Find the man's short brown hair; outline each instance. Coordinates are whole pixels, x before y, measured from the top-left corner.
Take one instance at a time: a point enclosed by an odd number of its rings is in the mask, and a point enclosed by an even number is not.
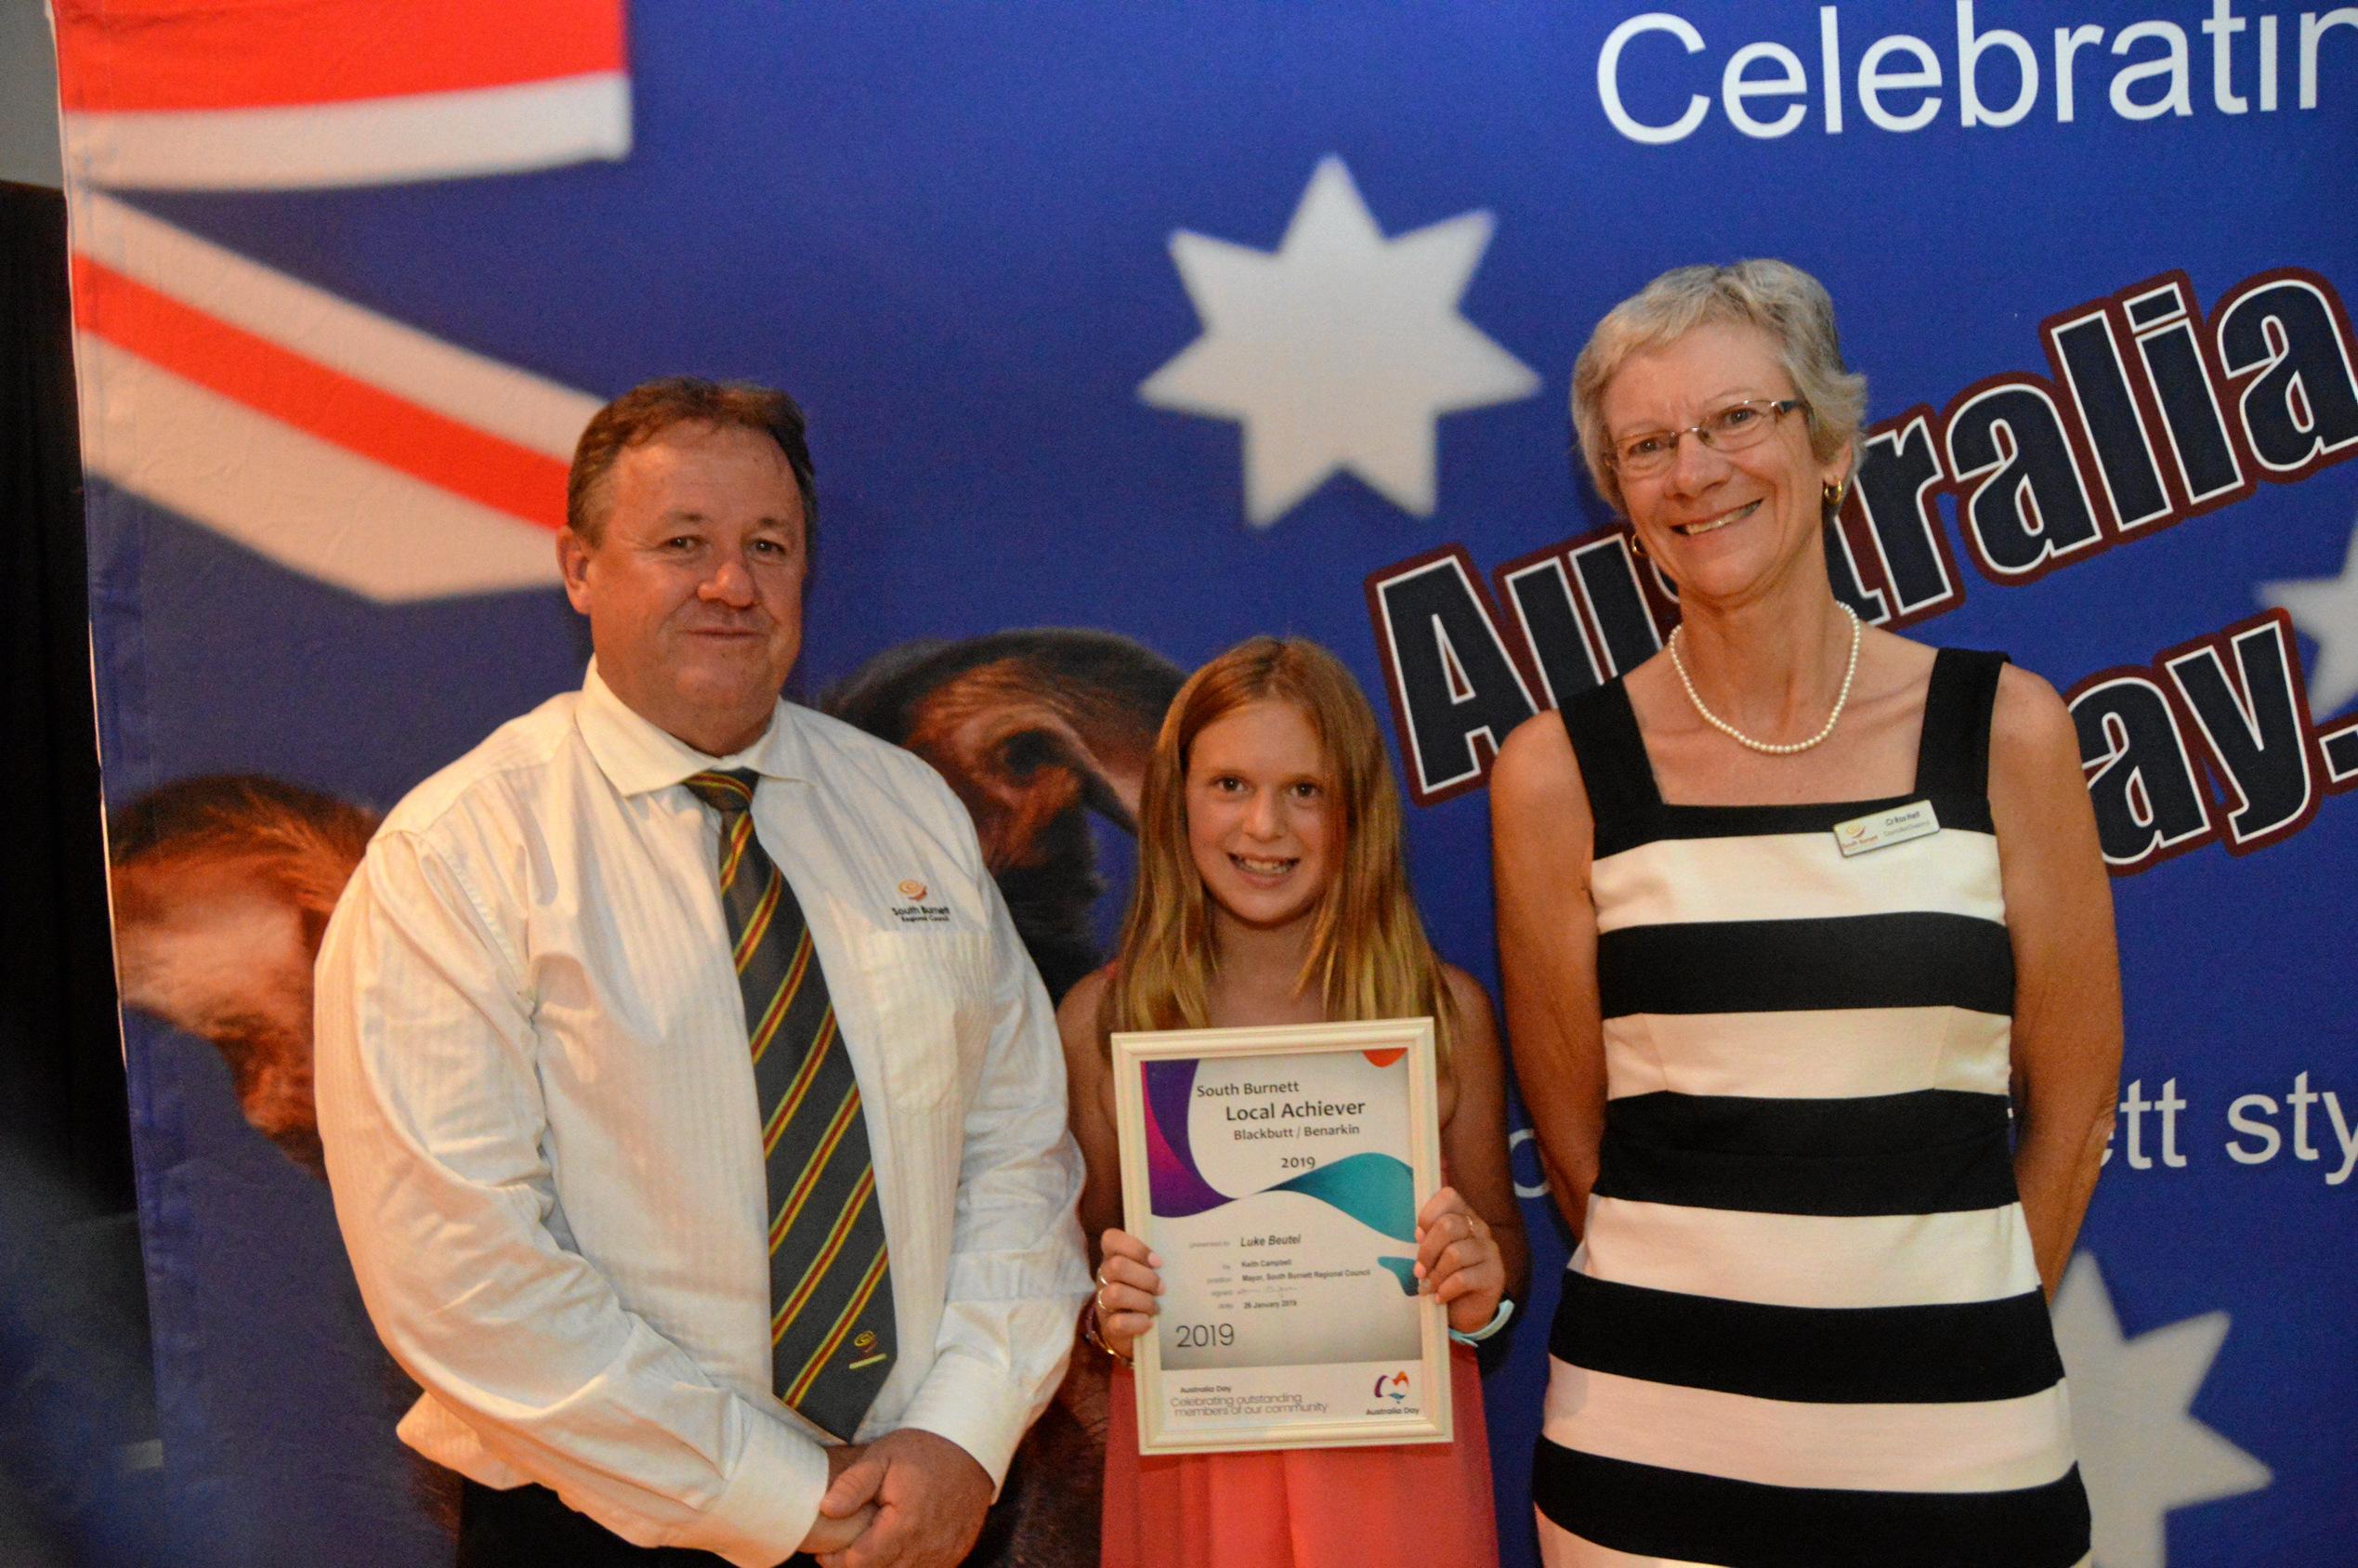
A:
[[[569,470],[566,525],[587,545],[597,544],[606,513],[605,480],[622,451],[653,438],[673,426],[690,424],[749,429],[770,437],[787,459],[803,503],[806,550],[815,544],[816,502],[813,467],[806,441],[805,416],[793,399],[782,391],[745,382],[718,383],[694,376],[671,376],[645,382],[609,403],[593,417],[580,438]]]

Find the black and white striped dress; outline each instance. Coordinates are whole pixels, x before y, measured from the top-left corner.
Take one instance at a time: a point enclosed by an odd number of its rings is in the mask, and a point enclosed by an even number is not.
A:
[[[1595,817],[1593,883],[1608,1099],[1599,1175],[1552,1331],[1552,1374],[1533,1483],[1544,1561],[1552,1568],[2070,1568],[2089,1553],[2088,1505],[2072,1450],[2066,1390],[2011,1169],[2009,1078],[2014,976],[1986,786],[1989,726],[2002,656],[1943,651],[1934,660],[1913,793],[1885,801],[1793,806],[1677,806],[1661,802],[1621,683],[1586,693],[1564,712]],[[1845,858],[1835,846],[1836,824],[1928,798],[1940,831]]]

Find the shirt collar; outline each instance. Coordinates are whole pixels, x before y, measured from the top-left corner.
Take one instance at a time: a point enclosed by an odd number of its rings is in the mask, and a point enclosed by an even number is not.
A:
[[[807,778],[806,748],[793,719],[793,708],[781,700],[777,706],[770,725],[755,742],[727,757],[714,758],[678,739],[627,706],[603,680],[592,659],[575,711],[575,724],[595,761],[621,794],[629,797],[677,785],[700,771],[750,768],[767,778],[798,782]]]

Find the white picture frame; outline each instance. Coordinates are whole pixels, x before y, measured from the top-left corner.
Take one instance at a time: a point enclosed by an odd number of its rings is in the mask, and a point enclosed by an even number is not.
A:
[[[1141,1454],[1450,1442],[1453,1435],[1447,1311],[1413,1279],[1415,1212],[1440,1185],[1435,1047],[1430,1017],[1336,1024],[1114,1033],[1111,1042],[1126,1228],[1161,1256],[1164,1292],[1155,1327],[1133,1345]]]

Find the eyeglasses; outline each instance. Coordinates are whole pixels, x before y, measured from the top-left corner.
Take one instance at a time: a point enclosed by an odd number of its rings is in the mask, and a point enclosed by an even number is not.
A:
[[[1692,433],[1706,449],[1723,451],[1739,451],[1754,445],[1763,438],[1780,415],[1807,406],[1803,399],[1754,399],[1729,403],[1709,413],[1700,423],[1680,429],[1648,431],[1614,439],[1606,451],[1607,462],[1622,477],[1642,477],[1663,472],[1672,465],[1681,438]]]

